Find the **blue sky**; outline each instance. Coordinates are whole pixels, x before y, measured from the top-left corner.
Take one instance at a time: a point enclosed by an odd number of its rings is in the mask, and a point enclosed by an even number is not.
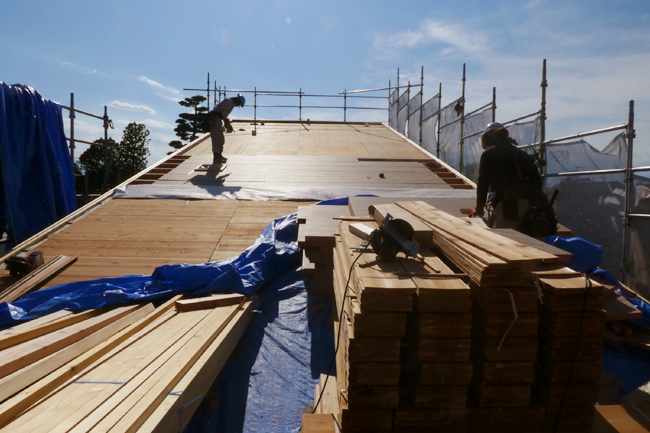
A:
[[[497,88],[497,119],[504,121],[539,110],[542,59],[548,62],[547,138],[553,138],[627,122],[628,100],[636,100],[635,166],[650,165],[650,3],[646,0],[594,1],[418,1],[348,0],[312,1],[298,0],[236,1],[120,0],[108,2],[86,1],[23,0],[4,3],[0,18],[0,81],[30,85],[47,98],[68,105],[71,91],[78,109],[100,114],[106,104],[116,127],[110,134],[119,140],[122,128],[131,121],[144,122],[152,133],[150,164],[169,152],[168,142],[174,139],[174,122],[183,108],[175,101],[196,94],[181,89],[205,87],[208,71],[217,84],[228,88],[303,91],[312,94],[336,94],[345,90],[385,87],[400,67],[402,81],[420,82],[420,68],[424,65],[425,99],[434,95],[442,82],[443,104],[460,96],[462,65],[467,64],[466,98],[468,111],[490,102],[493,85]],[[102,135],[101,122],[78,116],[75,129],[77,138],[92,141]],[[342,120],[342,110],[304,110],[303,116],[313,119]],[[258,109],[261,118],[297,119],[297,110]],[[351,120],[386,120],[384,111],[359,110],[348,115]],[[298,103],[289,97],[279,101],[260,98],[259,104]],[[339,105],[339,100],[305,100],[304,103]],[[236,117],[251,118],[251,107],[234,111]],[[601,149],[610,136],[589,140]],[[355,105],[371,104],[370,100],[358,100]]]

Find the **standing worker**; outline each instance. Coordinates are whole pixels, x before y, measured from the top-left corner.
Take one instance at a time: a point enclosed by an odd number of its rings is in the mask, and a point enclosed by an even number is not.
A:
[[[245,103],[245,99],[240,93],[236,97],[226,98],[214,107],[209,113],[208,119],[210,125],[212,145],[213,155],[213,165],[224,163],[228,160],[222,155],[225,139],[223,129],[225,123],[226,133],[232,133],[233,129],[228,116],[235,106],[244,107]]]
[[[493,216],[489,220],[489,226],[496,228],[512,228],[534,236],[547,236],[537,232],[543,232],[554,231],[557,221],[542,189],[542,181],[533,157],[522,150],[516,147],[516,141],[510,138],[508,130],[500,123],[494,122],[487,125],[480,140],[484,151],[480,160],[476,210],[470,216],[483,217],[489,192]]]

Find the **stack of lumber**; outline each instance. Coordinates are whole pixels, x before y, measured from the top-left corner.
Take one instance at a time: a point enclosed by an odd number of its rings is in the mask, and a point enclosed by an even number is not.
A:
[[[531,247],[493,232],[472,225],[421,202],[397,204],[411,212],[433,229],[433,241],[437,248],[472,279],[473,320],[471,357],[474,365],[469,400],[470,405],[481,408],[493,408],[511,429],[522,428],[536,429],[543,425],[544,410],[533,406],[531,401],[532,387],[535,377],[535,361],[537,357],[539,317],[538,308],[538,293],[533,283],[532,272],[538,264],[558,262],[558,256]]]
[[[372,248],[359,256],[360,252],[355,247],[361,245],[363,240],[350,232],[350,222],[341,220],[334,258],[335,262],[335,292],[338,317],[342,317],[341,321],[335,323],[336,344],[340,347],[337,353],[337,377],[341,415],[341,424],[344,431],[369,430],[384,431],[392,429],[393,412],[400,406],[400,396],[406,389],[402,374],[402,346],[408,344],[407,323],[413,312],[416,288],[411,278],[399,275],[406,271],[399,261],[388,263],[378,262]],[[374,229],[376,224],[369,222],[364,224]],[[352,263],[359,257],[353,268]],[[348,278],[350,282],[346,291]]]
[[[544,297],[541,307],[540,346],[537,363],[534,394],[546,409],[545,429],[559,428],[561,430],[585,430],[592,426],[595,412],[594,405],[597,399],[602,365],[601,361],[606,314],[603,310],[603,286],[575,273],[569,269],[565,268],[555,271],[538,273]]]
[[[335,246],[334,233],[338,230],[339,218],[350,216],[349,207],[334,205],[299,206],[297,219],[298,225],[298,244],[303,250],[302,274],[311,276],[310,282],[316,294],[321,295],[332,295],[333,291],[332,281],[333,261],[332,251]]]
[[[417,217],[433,229],[433,243],[480,287],[494,286],[499,287],[519,287],[531,285],[531,273],[537,265],[543,262],[557,262],[558,258],[552,254],[546,253],[512,240],[506,238],[496,233],[476,227],[469,223],[437,209],[423,202],[396,203]]]
[[[1,359],[6,376],[2,379],[0,411],[0,431],[45,431],[83,432],[90,431],[182,431],[189,421],[244,331],[252,314],[252,302],[241,296],[226,295],[220,302],[217,296],[181,301],[176,297],[157,308],[151,305],[119,307],[110,311],[92,311],[77,315],[58,313],[3,333],[2,340],[13,338],[19,341],[28,333],[32,334],[31,339],[3,350]],[[15,384],[10,392],[4,384]]]

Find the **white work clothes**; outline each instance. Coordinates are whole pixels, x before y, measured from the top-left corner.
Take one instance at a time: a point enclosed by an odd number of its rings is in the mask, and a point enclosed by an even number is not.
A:
[[[216,112],[220,114],[221,114],[222,118],[227,118],[232,111],[235,106],[236,106],[235,102],[231,99],[230,98],[226,98],[215,106],[215,107],[212,111]]]
[[[223,123],[221,119],[216,115],[215,124],[211,126],[211,133],[212,147],[214,159],[213,164],[219,163],[218,158],[222,156],[223,148],[225,143],[225,139],[223,129]]]

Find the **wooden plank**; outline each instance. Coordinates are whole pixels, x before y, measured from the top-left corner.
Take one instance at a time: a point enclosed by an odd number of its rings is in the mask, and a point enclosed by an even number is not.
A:
[[[433,231],[428,225],[424,223],[418,218],[409,212],[394,204],[380,204],[376,205],[371,205],[368,210],[369,214],[374,217],[377,223],[381,223],[389,213],[394,218],[403,220],[410,224],[414,231],[413,239],[419,243],[421,247],[431,247]]]
[[[4,350],[0,359],[0,377],[4,377],[12,373],[54,353],[90,335],[117,320],[128,315],[139,308],[138,304],[133,306],[120,307],[101,315],[90,318],[83,322],[75,324],[51,333],[20,344]]]
[[[175,305],[175,301],[180,297],[180,295],[173,298],[155,310],[131,325],[115,334],[67,364],[56,370],[0,405],[0,426],[2,426],[72,377],[96,361],[133,335],[161,316]]]
[[[490,230],[502,236],[522,244],[527,245],[541,251],[543,251],[558,257],[560,263],[570,263],[572,256],[572,254],[559,248],[524,234],[513,229],[501,228],[495,228]],[[472,218],[472,220],[480,220],[477,218]]]
[[[135,432],[154,411],[157,406],[167,395],[213,342],[239,310],[240,305],[215,309],[208,317],[208,323],[196,334],[194,339],[188,343],[171,357],[164,368],[160,368],[151,375],[142,386],[139,386],[92,429],[98,432],[112,430],[123,432]],[[120,391],[126,390],[132,385],[128,383]]]
[[[54,313],[44,317],[50,319],[41,324],[32,324],[35,325],[23,331],[14,332],[4,334],[0,333],[0,350],[2,350],[55,331],[93,317],[105,311],[106,310],[90,310],[75,314],[66,310]],[[51,320],[55,315],[58,319]]]
[[[173,433],[184,430],[191,419],[193,413],[200,405],[249,324],[255,307],[254,303],[250,302],[242,307],[206,351],[179,382],[175,388],[184,390],[181,394],[168,395],[141,427],[139,431],[149,431],[157,433]],[[201,399],[196,396],[203,396]]]
[[[69,266],[77,260],[77,256],[71,257],[60,255],[54,258],[45,264],[34,270],[22,278],[16,283],[5,290],[0,295],[0,303],[5,302],[10,303],[27,293],[37,289],[39,285],[44,283]]]
[[[109,324],[91,335],[76,343],[52,355],[30,365],[0,380],[0,401],[3,401],[12,395],[26,388],[35,382],[40,380],[83,353],[91,349],[103,341],[154,311],[152,304],[148,304]]]
[[[302,433],[338,433],[336,416],[332,414],[304,414],[302,420]]]
[[[402,202],[396,204],[413,214],[427,223],[450,235],[458,238],[477,248],[482,249],[507,262],[533,261],[537,262],[546,261],[557,261],[557,257],[511,240],[492,232],[477,228],[457,218],[438,210],[423,202]]]
[[[42,325],[65,317],[74,314],[68,310],[61,310],[42,317],[22,322],[14,326],[5,329],[0,332],[0,338],[5,338],[17,334],[28,331],[31,329]]]
[[[209,309],[239,304],[245,301],[245,295],[234,293],[228,294],[215,294],[206,297],[191,299],[183,299],[176,301],[176,309],[181,312],[192,311],[200,309]]]

